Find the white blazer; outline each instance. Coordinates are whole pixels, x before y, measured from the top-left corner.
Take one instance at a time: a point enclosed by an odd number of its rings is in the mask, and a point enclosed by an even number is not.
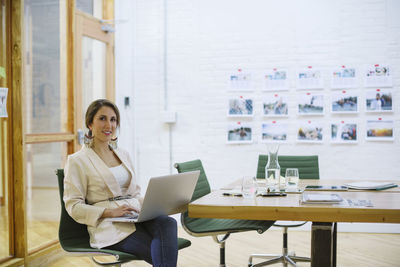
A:
[[[90,237],[90,246],[97,248],[102,248],[117,243],[125,238],[136,230],[134,223],[113,222],[105,221],[101,216],[106,208],[115,208],[121,205],[126,204],[140,210],[143,200],[140,194],[140,188],[137,183],[133,170],[133,166],[128,153],[120,149],[113,150],[115,153],[128,170],[131,175],[131,180],[126,194],[130,194],[133,198],[122,200],[114,201],[109,201],[109,198],[122,196],[121,187],[107,166],[99,156],[90,148],[83,146],[81,150],[69,156],[65,167],[64,194],[63,200],[67,211],[72,218],[79,223],[88,225],[87,226]]]

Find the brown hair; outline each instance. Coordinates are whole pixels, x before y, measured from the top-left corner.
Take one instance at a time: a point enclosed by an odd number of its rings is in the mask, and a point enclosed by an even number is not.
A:
[[[119,127],[120,123],[120,115],[118,107],[112,102],[106,99],[99,99],[92,102],[87,109],[85,117],[85,123],[87,128],[89,128],[89,125],[93,123],[94,117],[95,115],[101,107],[105,106],[109,107],[113,109],[116,115],[117,124],[117,128]]]

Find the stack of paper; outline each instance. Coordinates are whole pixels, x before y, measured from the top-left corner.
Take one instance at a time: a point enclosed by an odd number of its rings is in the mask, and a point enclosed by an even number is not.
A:
[[[397,187],[398,185],[393,183],[385,182],[375,182],[363,181],[361,182],[356,182],[345,184],[348,188],[352,189],[367,190],[382,190],[390,188]]]
[[[306,204],[310,203],[311,204],[335,204],[339,203],[343,201],[343,198],[338,194],[326,194],[308,193],[303,193],[302,198],[302,203]]]

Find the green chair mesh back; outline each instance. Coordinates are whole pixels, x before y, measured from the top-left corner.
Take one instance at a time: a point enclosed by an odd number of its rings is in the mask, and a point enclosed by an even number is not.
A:
[[[118,262],[122,263],[127,262],[133,260],[139,260],[139,258],[131,254],[113,250],[105,249],[99,249],[90,247],[89,236],[86,225],[78,223],[67,213],[63,199],[64,189],[64,170],[59,168],[56,172],[58,179],[59,190],[61,207],[61,213],[59,229],[59,240],[61,245],[64,250],[69,252],[90,253],[104,253],[117,256],[118,258]],[[178,241],[178,245],[179,249],[187,247],[191,245],[190,241],[179,237]]]
[[[284,176],[287,168],[298,168],[299,172],[299,179],[319,179],[319,172],[318,157],[317,155],[307,156],[285,156],[281,155],[283,156],[278,156],[278,161],[281,168],[281,175]],[[268,155],[259,155],[258,162],[257,173],[256,178],[265,178],[265,167],[268,161]]]
[[[210,186],[207,179],[203,166],[200,160],[192,160],[194,161],[183,162],[185,163],[180,163],[175,165],[179,173],[183,172],[187,172],[199,170],[200,171],[200,175],[197,182],[191,201],[191,202],[211,192]]]
[[[229,219],[198,218],[192,218],[188,216],[188,211],[181,214],[183,219],[182,221],[189,230],[194,233],[217,232],[221,231],[234,232],[253,230],[257,230],[260,234],[268,229],[273,223],[273,221],[261,221]],[[191,202],[211,192],[210,186],[201,161],[199,159],[182,163],[176,163],[175,166],[179,173],[200,170],[200,175],[195,188]]]

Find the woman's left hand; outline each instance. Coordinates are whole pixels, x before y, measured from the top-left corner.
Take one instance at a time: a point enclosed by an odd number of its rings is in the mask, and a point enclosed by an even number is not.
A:
[[[139,213],[139,210],[136,209],[131,206],[126,205],[122,205],[116,208],[110,208],[112,209],[106,208],[104,211],[101,217],[102,218],[119,217],[129,215],[133,212]]]

